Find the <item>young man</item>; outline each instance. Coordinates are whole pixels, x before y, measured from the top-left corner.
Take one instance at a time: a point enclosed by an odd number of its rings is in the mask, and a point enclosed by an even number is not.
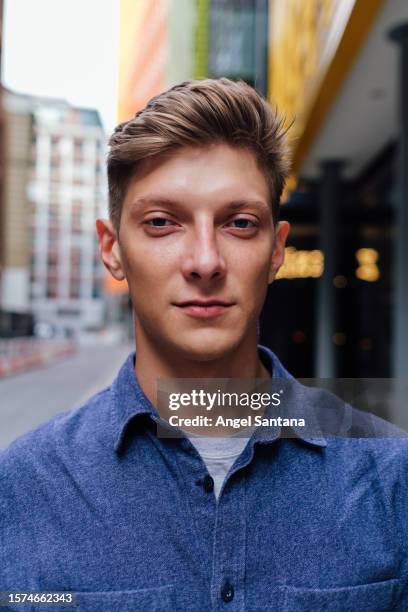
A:
[[[282,263],[289,224],[278,221],[278,207],[288,167],[282,123],[266,102],[250,86],[223,79],[185,82],[156,97],[131,120],[119,126],[111,138],[108,165],[110,219],[96,222],[104,265],[116,279],[127,279],[135,316],[136,353],[129,356],[113,384],[78,409],[58,417],[13,443],[0,457],[0,591],[73,591],[80,610],[114,611],[139,610],[357,610],[408,610],[407,507],[408,441],[391,425],[342,405],[334,396],[299,385],[268,348],[257,345],[257,323],[267,290]],[[169,416],[158,409],[158,379],[255,379],[290,382],[289,400],[281,409],[305,417],[308,427],[261,426],[247,430],[245,436],[195,436],[191,430],[178,437],[160,437],[157,425]],[[337,436],[325,436],[327,413]]]

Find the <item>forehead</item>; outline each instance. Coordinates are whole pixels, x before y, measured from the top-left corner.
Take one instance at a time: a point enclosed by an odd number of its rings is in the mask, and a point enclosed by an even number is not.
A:
[[[153,193],[158,197],[171,197],[182,200],[188,199],[191,203],[210,200],[215,202],[229,199],[248,198],[269,201],[269,189],[266,174],[260,167],[254,153],[248,149],[218,143],[199,147],[184,147],[149,159],[141,163],[128,185],[125,201],[149,196]]]

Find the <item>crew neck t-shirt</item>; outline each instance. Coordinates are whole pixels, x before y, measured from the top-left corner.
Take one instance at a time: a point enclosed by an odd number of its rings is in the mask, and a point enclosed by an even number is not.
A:
[[[209,473],[213,479],[214,483],[214,492],[217,499],[218,499],[225,478],[229,470],[243,451],[254,429],[255,428],[247,429],[238,435],[234,435],[226,437],[211,437],[188,433],[185,432],[190,441],[199,453],[205,464]]]

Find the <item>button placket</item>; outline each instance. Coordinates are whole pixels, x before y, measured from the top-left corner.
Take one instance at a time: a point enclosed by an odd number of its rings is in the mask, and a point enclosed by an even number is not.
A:
[[[236,475],[218,500],[214,533],[213,560],[211,590],[213,610],[224,610],[226,605],[232,602],[231,607],[234,611],[245,611],[245,581],[246,543],[245,481],[246,475],[242,472]]]
[[[191,519],[191,523],[196,535],[196,542],[197,548],[202,554],[202,566],[206,578],[210,579],[210,572],[212,553],[212,545],[214,528],[216,501],[214,496],[203,494],[203,480],[205,476],[205,465],[200,455],[188,440],[182,440],[174,454],[169,454],[169,460],[173,462],[180,476],[180,483],[182,487],[187,511]]]

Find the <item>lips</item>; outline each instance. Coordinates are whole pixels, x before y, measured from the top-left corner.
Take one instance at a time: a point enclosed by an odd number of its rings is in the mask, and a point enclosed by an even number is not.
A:
[[[218,316],[227,312],[234,304],[234,303],[224,301],[216,299],[211,299],[209,300],[192,300],[183,302],[175,305],[181,308],[182,311],[187,315],[197,318],[209,318]]]
[[[229,306],[233,304],[230,302],[223,301],[214,299],[215,300],[205,300],[207,301],[199,300],[191,300],[176,304],[181,307],[192,306],[206,307],[213,306]]]

